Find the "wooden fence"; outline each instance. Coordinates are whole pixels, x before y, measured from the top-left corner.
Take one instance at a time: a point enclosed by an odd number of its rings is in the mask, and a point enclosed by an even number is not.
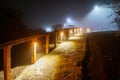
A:
[[[3,62],[4,76],[4,80],[11,80],[11,50],[12,46],[24,43],[28,41],[31,41],[33,43],[34,49],[33,47],[32,58],[31,63],[35,63],[36,61],[36,45],[37,39],[45,37],[46,38],[45,43],[46,41],[45,48],[46,48],[45,51],[47,55],[49,52],[49,47],[50,39],[52,39],[54,43],[54,48],[56,48],[58,43],[62,43],[63,41],[68,40],[68,38],[81,31],[80,30],[79,28],[63,28],[65,29],[57,30],[53,31],[53,32],[42,34],[31,36],[15,40],[2,44],[0,44],[0,49],[3,49]]]

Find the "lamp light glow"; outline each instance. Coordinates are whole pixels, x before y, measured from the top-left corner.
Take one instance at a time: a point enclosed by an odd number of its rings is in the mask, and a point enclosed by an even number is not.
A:
[[[47,27],[46,30],[47,32],[51,32],[53,30],[49,27]]]
[[[63,32],[61,32],[60,35],[61,39],[61,43],[62,43],[63,37]]]
[[[34,42],[34,48],[33,59],[33,63],[37,62],[36,61],[36,57],[37,49],[37,42]]]
[[[82,32],[82,28],[80,28],[80,32]]]
[[[99,10],[100,8],[97,6],[95,6],[95,10]]]
[[[87,33],[91,32],[90,31],[89,27],[88,29],[87,27]]]

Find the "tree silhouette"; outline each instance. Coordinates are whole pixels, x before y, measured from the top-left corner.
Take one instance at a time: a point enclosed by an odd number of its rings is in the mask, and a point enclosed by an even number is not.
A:
[[[114,0],[113,5],[113,9],[116,15],[115,21],[118,25],[118,26],[120,30],[120,0]]]
[[[1,7],[0,5],[0,43],[1,43],[11,40],[19,38],[23,36],[25,36],[26,32],[26,28],[27,28],[25,24],[23,22],[23,13],[19,11],[9,8]]]
[[[117,23],[119,30],[120,28],[120,0],[105,0],[107,4],[108,4],[111,9],[113,9],[115,16],[115,18],[113,22]]]

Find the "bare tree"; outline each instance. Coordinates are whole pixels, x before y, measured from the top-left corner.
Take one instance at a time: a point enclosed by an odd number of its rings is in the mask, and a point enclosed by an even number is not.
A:
[[[105,0],[106,4],[108,4],[111,9],[113,9],[115,17],[114,21],[112,22],[115,23],[116,23],[120,31],[120,0]]]
[[[116,22],[120,30],[120,0],[113,0],[112,5],[113,9],[115,13],[115,17],[116,16],[114,21]]]

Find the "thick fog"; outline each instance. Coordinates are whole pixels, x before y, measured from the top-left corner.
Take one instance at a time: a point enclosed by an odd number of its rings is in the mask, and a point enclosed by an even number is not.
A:
[[[91,27],[95,30],[113,30],[117,29],[116,24],[111,22],[115,21],[114,20],[114,16],[115,18],[113,10],[104,5],[105,6],[95,6],[93,10],[89,13],[80,21],[80,25],[84,27]]]

